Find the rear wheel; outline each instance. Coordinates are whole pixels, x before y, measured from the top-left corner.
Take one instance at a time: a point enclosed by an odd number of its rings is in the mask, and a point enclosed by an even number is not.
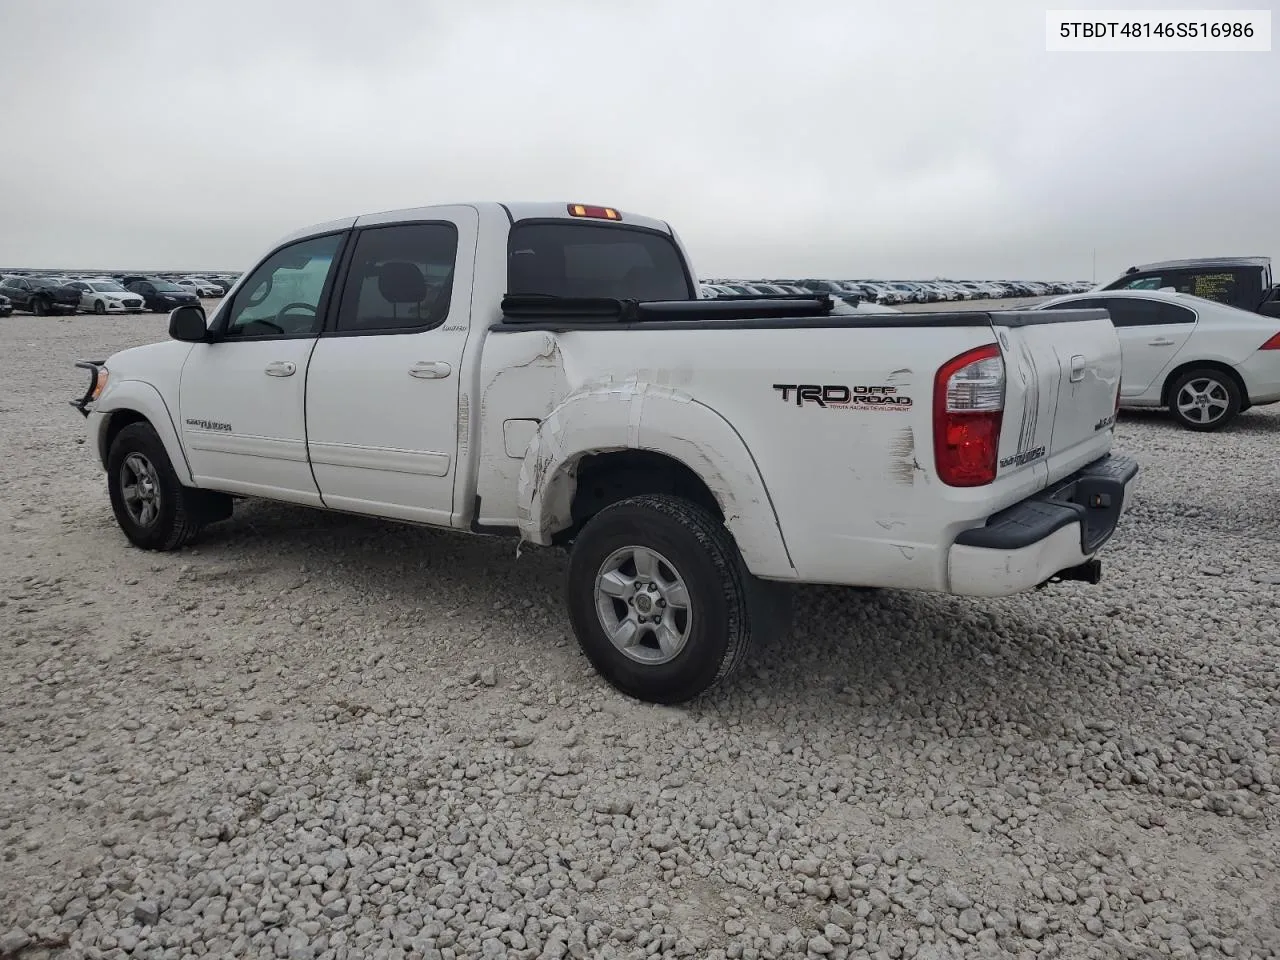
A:
[[[1212,368],[1197,368],[1180,375],[1169,390],[1169,408],[1176,420],[1187,428],[1198,431],[1214,431],[1227,425],[1240,411],[1242,403],[1241,392],[1233,379],[1219,370]]]
[[[567,598],[570,618],[583,652],[606,679],[622,692],[649,702],[672,704],[690,700],[729,676],[740,666],[759,632],[786,627],[770,613],[782,613],[782,604],[771,605],[776,587],[757,580],[747,570],[728,530],[704,508],[673,495],[646,495],[626,499],[604,508],[588,521],[574,542],[568,571]]]
[[[45,316],[48,311],[48,307],[44,299],[40,297],[34,297],[31,306],[31,311],[34,316]]]
[[[175,549],[193,540],[200,528],[198,501],[200,492],[184,487],[179,481],[160,439],[149,423],[134,423],[123,428],[112,443],[107,462],[108,484],[111,504],[118,523],[125,535],[135,546],[145,549],[166,551]]]

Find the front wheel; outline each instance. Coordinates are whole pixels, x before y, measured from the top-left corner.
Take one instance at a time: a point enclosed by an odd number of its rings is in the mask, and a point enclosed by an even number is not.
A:
[[[44,300],[40,296],[32,299],[31,311],[34,316],[45,316],[47,312],[47,306]]]
[[[195,500],[196,491],[190,491],[179,482],[162,442],[150,424],[135,423],[124,427],[112,442],[107,461],[108,485],[111,505],[119,526],[131,543],[143,549],[166,551],[175,549],[191,541],[200,531],[200,519]]]
[[[103,315],[107,312],[105,304],[102,300],[96,300],[94,304],[94,314]]]
[[[757,632],[771,626],[767,598],[773,585],[760,582],[749,573],[727,528],[705,509],[677,497],[648,494],[613,503],[589,520],[574,542],[568,570],[567,603],[571,622],[583,652],[606,680],[623,692],[647,702],[674,704],[693,699],[734,672],[744,660]]]
[[[1239,413],[1242,403],[1241,391],[1231,377],[1214,368],[1192,369],[1179,377],[1170,388],[1170,411],[1180,424],[1190,429],[1204,432],[1217,430],[1227,425]]]

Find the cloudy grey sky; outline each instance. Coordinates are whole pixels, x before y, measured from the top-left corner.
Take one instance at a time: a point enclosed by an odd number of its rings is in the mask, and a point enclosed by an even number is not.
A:
[[[706,275],[1089,277],[1096,247],[1099,279],[1143,259],[1218,254],[1280,254],[1280,54],[1047,54],[1044,9],[1106,5],[1015,0],[792,0],[787,4],[749,0],[183,0],[0,0],[0,85],[5,106],[0,162],[0,264],[243,269],[276,237],[304,224],[371,210],[473,199],[552,199],[603,203],[669,219]]]

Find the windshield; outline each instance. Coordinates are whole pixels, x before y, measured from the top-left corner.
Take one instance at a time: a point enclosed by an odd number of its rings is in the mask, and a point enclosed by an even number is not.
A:
[[[181,287],[169,282],[156,280],[152,283],[157,292],[184,292]]]
[[[113,282],[95,282],[88,285],[95,291],[100,292],[126,292],[120,284]]]
[[[696,299],[695,294],[677,246],[669,236],[636,228],[569,222],[516,223],[510,230],[508,248],[508,293],[514,295],[545,295],[574,298],[595,297],[656,301]]]

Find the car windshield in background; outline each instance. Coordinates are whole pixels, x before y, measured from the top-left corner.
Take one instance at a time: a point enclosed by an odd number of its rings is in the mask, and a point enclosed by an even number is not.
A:
[[[113,282],[95,282],[88,285],[96,292],[127,292],[120,284]]]
[[[157,292],[165,293],[180,292],[187,292],[181,287],[175,284],[164,281],[155,281],[153,285]]]
[[[508,247],[508,293],[515,295],[546,295],[560,297],[596,297],[655,301],[696,299],[696,294],[673,239],[658,233],[633,228],[575,223],[516,223],[511,230]]]

